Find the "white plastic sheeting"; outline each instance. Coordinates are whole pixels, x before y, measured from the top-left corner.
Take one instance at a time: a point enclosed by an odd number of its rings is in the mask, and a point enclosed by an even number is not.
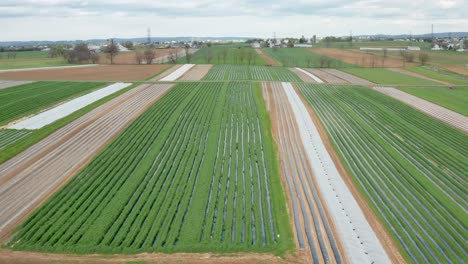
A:
[[[173,72],[161,79],[159,80],[162,81],[174,81],[181,77],[182,76],[196,64],[185,64]]]
[[[295,69],[296,69],[302,72],[313,79],[315,81],[318,83],[324,83],[324,81],[323,81],[319,78],[313,74],[300,68],[296,67]]]
[[[106,87],[74,99],[43,112],[19,122],[8,127],[8,128],[13,129],[37,129],[41,128],[58,120],[69,115],[74,112],[85,107],[90,104],[127,87],[131,85],[131,83],[115,83]]]
[[[391,262],[383,247],[365,217],[357,202],[341,177],[325,147],[315,126],[305,106],[290,83],[281,83],[285,90],[299,128],[301,139],[304,146],[318,185],[344,247],[347,255],[351,263],[391,263]]]

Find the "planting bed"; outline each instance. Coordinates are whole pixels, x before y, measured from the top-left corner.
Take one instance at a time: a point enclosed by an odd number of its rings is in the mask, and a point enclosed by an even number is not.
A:
[[[36,83],[25,84],[20,86],[12,87],[0,90],[0,125],[4,125],[9,122],[13,121],[24,116],[35,113],[41,110],[54,105],[62,101],[91,91],[99,88],[104,83],[89,83],[67,82],[34,82]]]
[[[468,133],[468,117],[445,108],[405,92],[394,88],[388,87],[373,87],[376,91],[394,98],[427,114],[447,124]],[[424,89],[423,87],[418,89]]]
[[[182,76],[179,80],[188,81],[198,81],[202,79],[208,73],[212,66],[213,65],[209,65],[199,64],[200,65],[196,65],[190,69],[187,73]]]
[[[398,84],[413,85],[440,85],[440,83],[431,81],[432,80],[423,79],[402,73],[380,68],[371,68],[373,69],[365,68],[360,69],[356,68],[350,69],[344,69],[344,71],[348,73],[368,80],[375,83],[382,84],[393,84],[400,85]]]
[[[76,98],[33,116],[24,120],[7,127],[13,129],[39,129],[54,122],[75,112],[103,98],[119,91],[131,85],[131,83],[115,83],[108,86],[97,90]]]
[[[310,69],[306,68],[305,70],[313,74],[319,78],[327,83],[338,84],[345,84],[349,83],[347,81],[336,76],[323,70],[317,69]]]
[[[407,258],[413,262],[462,263],[467,254],[466,235],[466,178],[468,139],[466,134],[443,124],[394,99],[367,88],[355,86],[310,85],[298,84],[300,90],[320,119],[345,165],[370,203],[399,244]]]
[[[1,150],[11,144],[12,144],[30,134],[30,131],[23,130],[5,129],[0,129],[0,150]]]
[[[286,68],[280,67],[254,66],[228,65],[214,65],[208,73],[203,79],[206,80],[259,80],[286,81],[299,82],[303,82],[300,78],[292,72]]]
[[[154,85],[144,84],[104,104],[78,119],[62,128],[15,157],[0,165],[0,238],[6,237],[16,224],[33,210],[36,206],[40,204],[56,190],[65,183],[115,136],[160,96],[169,89],[171,85]]]
[[[14,81],[4,80],[0,80],[0,90],[3,89],[15,86],[17,86],[25,84],[31,83],[31,81]]]
[[[17,249],[29,250],[77,252],[116,252],[231,251],[282,251],[291,246],[290,234],[271,136],[264,107],[261,101],[260,89],[253,88],[250,83],[181,83],[172,89],[135,121],[69,183],[30,217],[22,226],[10,245]]]
[[[342,71],[335,69],[325,69],[321,70],[336,77],[346,81],[352,84],[365,85],[365,86],[372,85],[373,85],[373,83],[365,79],[360,78]]]

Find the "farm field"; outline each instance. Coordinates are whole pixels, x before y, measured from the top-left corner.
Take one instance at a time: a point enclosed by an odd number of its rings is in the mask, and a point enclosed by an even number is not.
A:
[[[467,135],[462,132],[441,123],[396,100],[364,87],[302,84],[297,84],[301,92],[319,117],[349,173],[353,176],[362,193],[366,196],[370,204],[399,244],[404,255],[413,262],[463,262],[468,248],[464,242],[466,231],[465,221],[466,199],[464,191],[467,181],[464,170],[468,165],[466,157],[468,146]]]
[[[400,87],[399,89],[405,92],[421,98],[459,113],[468,116],[468,87],[456,87],[451,89],[447,87],[427,87],[423,88],[405,87]]]
[[[0,59],[0,70],[12,69],[35,68],[45,67],[62,66],[69,66],[70,64],[62,58],[40,58],[22,59],[16,58],[18,59]]]
[[[197,252],[202,251],[231,252],[236,251],[283,252],[293,247],[292,239],[282,191],[269,123],[260,88],[250,83],[179,83],[163,96],[126,129],[87,166],[28,219],[21,227],[18,234],[10,244],[15,249],[40,251],[89,253],[94,252],[121,252],[125,253],[148,252]]]
[[[325,57],[314,53],[307,49],[303,48],[280,48],[276,49],[270,48],[263,48],[262,52],[279,62],[286,67],[292,67],[315,68],[336,68],[353,67],[357,67],[329,57]],[[322,58],[324,59],[322,63]]]
[[[243,47],[239,48],[238,46],[231,47],[224,45],[214,45],[210,47],[203,47],[193,54],[190,63],[199,64],[223,64],[246,65],[252,65],[263,66],[267,65],[266,61],[252,48],[248,47]],[[186,57],[178,59],[178,63],[187,63]]]
[[[406,67],[405,69],[409,71],[424,75],[429,77],[435,79],[452,84],[457,85],[468,85],[468,75],[464,75],[449,71],[437,66],[431,65],[425,65],[427,66],[413,67]]]
[[[226,80],[260,81],[264,80],[279,81],[302,82],[300,78],[292,72],[286,68],[280,67],[254,66],[232,65],[214,65],[208,73],[202,80]]]
[[[136,59],[136,51],[131,50],[131,51],[117,53],[119,54],[114,58],[113,63],[116,64],[137,64]],[[167,56],[171,52],[179,52],[183,50],[181,49],[154,49],[156,56],[155,61],[158,61],[159,58]],[[110,59],[105,55],[107,54],[101,54],[99,62],[101,64],[110,64]]]
[[[328,43],[324,41],[316,44],[315,46],[322,48],[350,49],[358,49],[361,47],[392,47],[396,48],[399,47],[418,46],[422,49],[431,49],[431,43],[420,42],[404,41],[370,41],[348,42],[330,42]]]
[[[74,82],[37,82],[33,83],[16,86],[0,90],[0,125],[4,125],[21,117],[34,113],[68,99],[82,95],[103,86],[105,83],[91,82],[84,83]]]
[[[374,83],[380,84],[411,85],[440,85],[440,83],[435,82],[428,80],[412,76],[397,72],[391,71],[387,69],[377,68],[360,68],[362,69],[354,68],[345,68],[347,69],[342,69],[343,71],[368,80]]]
[[[327,56],[335,59],[342,62],[350,64],[355,65],[354,67],[364,67],[368,68],[372,67],[401,67],[406,66],[417,65],[414,63],[403,63],[400,57],[391,57],[389,56],[384,59],[382,52],[382,56],[377,55],[372,52],[368,52],[357,50],[344,49],[330,48],[310,48],[309,50],[319,55]]]
[[[152,84],[143,84],[111,100],[55,132],[40,142],[0,166],[0,239],[6,236],[14,228],[16,223],[26,216],[78,171],[95,155],[105,147],[107,143],[140,114],[171,87],[171,85]]]
[[[140,81],[148,79],[157,74],[170,67],[172,65],[166,64],[159,64],[155,65],[103,65],[88,67],[64,68],[36,70],[32,70],[13,72],[0,72],[0,79],[23,80],[63,80],[86,81]]]

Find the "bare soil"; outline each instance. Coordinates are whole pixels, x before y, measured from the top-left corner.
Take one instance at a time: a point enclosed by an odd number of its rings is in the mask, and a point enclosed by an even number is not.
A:
[[[368,54],[364,53],[339,49],[333,48],[310,48],[309,50],[315,53],[326,56],[345,62],[345,63],[357,65],[363,67],[392,67],[415,66],[415,63],[404,63],[400,60],[389,58],[385,58],[372,54]]]
[[[266,54],[260,49],[255,49],[258,54],[266,61],[268,65],[275,66],[282,66],[277,61],[270,57]]]
[[[138,262],[147,263],[170,264],[176,263],[211,264],[219,263],[222,264],[260,264],[291,263],[295,264],[304,263],[300,257],[301,251],[297,252],[296,256],[289,255],[284,258],[277,257],[271,254],[241,253],[220,254],[210,253],[177,253],[173,254],[145,253],[133,255],[101,255],[97,254],[89,255],[61,254],[56,254],[18,251],[4,249],[0,251],[0,263],[5,264],[35,264],[64,263],[75,264],[79,263],[94,264],[101,263],[110,264],[114,264]]]
[[[35,70],[12,72],[6,72],[0,73],[0,79],[23,80],[65,80],[88,81],[139,81],[144,80],[172,66],[167,64],[157,64],[155,65],[102,65],[91,67],[67,68],[40,70]]]
[[[299,94],[302,101],[306,107],[311,117],[319,132],[321,138],[337,169],[351,192],[358,203],[365,216],[384,248],[393,263],[406,263],[395,242],[385,227],[374,213],[361,193],[352,178],[343,165],[338,155],[334,149],[330,140],[324,128],[312,108],[303,97],[299,90],[295,87],[297,93]]]
[[[127,52],[121,52],[116,56],[114,58],[114,64],[137,64],[136,59],[135,59],[137,51],[129,51]],[[155,59],[158,60],[156,59],[169,55],[170,51],[175,51],[179,52],[183,49],[155,49],[156,55]],[[100,63],[106,64],[110,64],[110,59],[103,53],[101,53],[100,58]]]

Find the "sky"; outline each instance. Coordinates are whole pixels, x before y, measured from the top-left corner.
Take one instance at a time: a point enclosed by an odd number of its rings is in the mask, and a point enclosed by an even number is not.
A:
[[[468,0],[356,0],[297,0],[293,1],[277,0],[239,1],[227,0],[118,0],[84,1],[76,0],[1,0],[0,5],[0,41],[59,40],[93,39],[146,37],[147,28],[151,28],[151,37],[174,37],[178,36],[213,37],[231,36],[254,37],[271,37],[275,31],[277,37],[326,36],[364,35],[373,34],[415,34],[430,33],[432,24],[434,24],[434,32],[445,32],[468,31]]]

